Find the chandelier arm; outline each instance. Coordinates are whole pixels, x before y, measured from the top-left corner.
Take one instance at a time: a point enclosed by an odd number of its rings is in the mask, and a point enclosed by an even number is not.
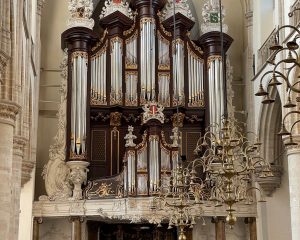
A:
[[[288,97],[290,97],[291,92],[291,88],[289,88],[287,89]],[[293,86],[293,87],[298,84],[300,83],[300,81],[295,82],[292,86]]]
[[[294,122],[291,127],[290,133],[292,133],[292,131],[295,125],[300,122],[300,120],[298,120]]]
[[[283,119],[283,125],[287,117],[288,116],[292,114],[300,114],[300,111],[299,111],[293,110],[295,111],[291,111],[286,114]]]
[[[275,35],[279,36],[279,33],[282,29],[287,28],[291,28],[297,32],[299,35],[300,33],[300,32],[295,26],[289,25],[284,25],[280,27],[279,27],[275,33]]]
[[[300,93],[300,89],[298,89],[292,86],[293,85],[289,82],[288,77],[285,76],[285,75],[278,71],[276,71],[276,69],[281,63],[285,63],[284,60],[282,60],[278,62],[275,66],[273,70],[273,74],[275,75],[275,73],[280,75],[280,77],[282,77],[286,82],[289,88],[291,88],[291,90],[295,92]],[[294,66],[300,67],[300,64],[297,62],[296,61]]]

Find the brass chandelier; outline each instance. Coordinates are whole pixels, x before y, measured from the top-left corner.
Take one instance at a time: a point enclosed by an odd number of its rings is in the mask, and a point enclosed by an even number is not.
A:
[[[185,231],[186,227],[192,228],[196,223],[196,218],[198,218],[202,215],[203,211],[200,205],[205,198],[205,188],[206,186],[202,180],[196,176],[196,172],[187,167],[186,168],[181,160],[172,171],[171,176],[164,176],[162,182],[165,182],[165,184],[162,183],[153,200],[151,207],[155,215],[160,214],[160,212],[163,219],[168,221],[168,229],[175,227],[179,227],[179,240],[186,240]],[[161,221],[159,223],[160,226]]]
[[[270,97],[270,88],[281,85],[284,81],[286,86],[287,102],[283,106],[286,110],[282,122],[281,129],[278,133],[279,136],[284,136],[287,138],[284,142],[285,146],[290,146],[297,145],[299,144],[294,141],[293,132],[295,125],[300,122],[300,120],[296,120],[294,120],[290,125],[288,130],[287,126],[286,121],[289,117],[295,116],[296,119],[300,112],[300,111],[296,109],[296,102],[293,101],[292,96],[293,93],[300,93],[300,84],[299,75],[295,78],[292,76],[300,67],[299,57],[296,51],[299,47],[297,41],[300,37],[300,32],[298,28],[294,26],[290,25],[281,26],[275,33],[274,44],[270,48],[273,52],[267,61],[267,63],[273,65],[273,69],[263,74],[260,80],[259,89],[255,95],[265,97],[262,101],[263,104],[270,104],[276,101]],[[291,30],[295,32],[295,36],[293,40],[289,41],[285,44],[279,44],[279,36],[280,32],[286,28],[290,28]],[[295,8],[293,11],[288,14],[289,18],[293,16],[295,12],[300,10],[299,8]],[[282,54],[288,54],[284,59],[278,60]]]
[[[187,239],[185,233],[186,228],[192,228],[198,218],[203,218],[203,212],[202,204],[207,203],[213,203],[216,208],[225,205],[227,213],[226,222],[232,227],[237,221],[235,214],[237,204],[250,204],[256,201],[256,197],[255,192],[259,193],[259,202],[264,202],[264,199],[259,189],[253,185],[254,174],[261,178],[265,178],[273,176],[270,165],[266,160],[261,157],[261,144],[257,139],[253,142],[244,135],[243,129],[237,121],[233,118],[228,117],[227,110],[226,81],[224,81],[224,116],[219,123],[213,123],[206,128],[205,132],[198,142],[194,152],[198,158],[191,161],[183,161],[179,156],[179,150],[177,164],[169,175],[163,176],[158,189],[153,195],[153,200],[151,204],[151,208],[154,216],[152,222],[160,226],[162,222],[168,222],[169,228],[178,227],[179,231],[178,239],[183,240]],[[222,59],[225,59],[223,47],[222,17],[220,17],[220,31]],[[222,16],[222,10],[221,0],[219,0],[220,10],[220,16]],[[225,76],[225,70],[224,61],[222,61],[223,67],[223,76]],[[175,17],[175,0],[173,1]],[[174,18],[174,34],[176,23]]]
[[[200,157],[191,162],[191,172],[199,172],[200,168],[205,176],[205,184],[210,191],[208,200],[214,202],[215,207],[219,207],[225,205],[227,206],[227,213],[226,222],[231,226],[235,224],[236,220],[234,213],[236,210],[234,206],[236,203],[249,205],[255,201],[253,191],[258,191],[260,196],[259,202],[263,202],[264,200],[260,190],[252,185],[252,179],[255,174],[262,178],[274,176],[270,169],[270,164],[261,157],[261,143],[257,141],[253,142],[244,136],[242,129],[234,118],[223,118],[221,125],[215,124],[208,127],[204,135],[198,141],[195,153]]]

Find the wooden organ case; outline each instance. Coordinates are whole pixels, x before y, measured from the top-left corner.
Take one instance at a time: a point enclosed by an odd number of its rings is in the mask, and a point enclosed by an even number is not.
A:
[[[188,160],[194,158],[193,151],[200,136],[209,120],[208,108],[212,112],[217,106],[210,105],[213,95],[209,93],[209,84],[213,79],[209,78],[209,70],[217,76],[222,76],[220,57],[220,33],[209,33],[202,35],[198,41],[191,40],[189,36],[194,23],[193,19],[185,1],[175,1],[179,8],[174,17],[171,1],[155,0],[134,0],[129,4],[122,0],[107,0],[100,17],[100,25],[105,31],[100,38],[91,30],[81,27],[72,28],[62,33],[62,47],[68,49],[68,89],[67,120],[67,161],[86,161],[90,162],[88,177],[90,182],[85,193],[89,200],[116,195],[142,196],[151,194],[160,183],[162,175],[170,172],[178,155],[185,155]],[[224,45],[227,51],[233,39],[224,33]],[[180,145],[174,144],[174,135],[177,134]],[[134,136],[134,144],[128,144],[130,137]],[[152,115],[147,121],[144,119],[145,113]],[[164,120],[157,119],[160,115]],[[174,18],[176,23],[174,33]]]

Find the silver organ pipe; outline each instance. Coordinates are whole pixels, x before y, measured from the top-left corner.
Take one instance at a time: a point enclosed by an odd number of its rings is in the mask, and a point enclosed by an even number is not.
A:
[[[204,105],[204,94],[203,96],[204,90],[204,83],[203,85],[204,77],[204,61],[188,48],[188,59],[189,89],[189,106],[194,107],[203,107]]]
[[[136,173],[136,169],[135,152],[133,151],[128,151],[128,189],[129,193],[133,194],[135,191],[135,185]]]
[[[106,59],[107,50],[106,52],[107,44],[105,44],[105,46],[101,49],[94,55],[92,56],[91,61],[91,104],[94,105],[105,105],[107,104],[106,97]]]
[[[158,186],[159,186],[159,178],[160,180],[159,174],[160,176],[159,169],[159,145],[158,136],[153,135],[149,137],[149,143],[150,147],[149,151],[150,151],[149,157],[150,175],[150,192],[156,191]]]
[[[179,105],[180,104],[184,104],[184,55],[184,43],[182,40],[178,39],[175,44],[175,51],[173,54],[173,82],[174,88],[173,87],[174,96],[174,100],[176,104],[178,100]]]
[[[155,25],[154,20],[150,18],[150,19],[146,18],[141,20],[141,63],[141,101],[143,104],[146,100],[150,101],[155,100],[156,96],[155,95],[155,29]]]
[[[223,77],[222,64],[221,57],[219,56],[212,56],[208,58],[209,73],[208,77],[209,85],[209,89],[210,111],[210,122],[219,124],[221,123],[221,119],[224,113],[224,102],[223,104],[224,96],[224,88]]]
[[[125,60],[126,68],[129,69],[137,69],[137,31],[133,36],[126,40],[126,62]]]
[[[111,40],[111,104],[121,104],[122,102],[122,41],[123,40],[118,37],[116,37]]]
[[[159,103],[165,106],[169,106],[169,87],[170,75],[167,73],[159,73],[158,78],[159,90],[159,94],[158,99]]]
[[[86,155],[86,120],[86,114],[87,92],[87,71],[88,57],[87,53],[83,52],[74,52],[72,55],[72,89],[71,112],[71,158],[84,158]]]
[[[137,104],[137,81],[138,79],[137,72],[126,72],[126,105],[129,106],[136,106]]]

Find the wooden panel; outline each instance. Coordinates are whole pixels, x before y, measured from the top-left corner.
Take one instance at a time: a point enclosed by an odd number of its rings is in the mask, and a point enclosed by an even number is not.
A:
[[[196,147],[197,142],[199,139],[201,135],[201,132],[199,131],[187,132],[185,134],[185,153],[188,160],[193,160],[195,158],[194,153],[194,151]]]

